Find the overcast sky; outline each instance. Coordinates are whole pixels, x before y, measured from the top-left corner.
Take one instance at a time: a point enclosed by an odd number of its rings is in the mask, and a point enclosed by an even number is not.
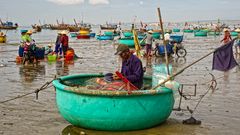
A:
[[[79,21],[83,19],[84,22],[87,22],[97,24],[105,23],[106,21],[111,22],[132,22],[135,16],[137,16],[137,21],[150,22],[154,22],[158,21],[157,12],[157,7],[160,7],[162,15],[164,21],[170,22],[189,21],[212,20],[216,20],[219,18],[223,20],[229,19],[232,20],[240,20],[240,0],[0,0],[0,18],[5,21],[7,17],[11,21],[17,22],[21,25],[28,25],[38,23],[40,19],[42,23],[45,21],[45,23],[56,23],[56,18],[61,22],[63,17],[64,23],[74,23],[73,18]]]

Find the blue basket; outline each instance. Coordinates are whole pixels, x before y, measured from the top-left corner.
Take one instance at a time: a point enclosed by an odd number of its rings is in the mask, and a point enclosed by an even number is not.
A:
[[[18,53],[19,57],[23,57],[24,49],[23,47],[19,46],[19,48]]]
[[[157,45],[158,53],[162,55],[163,54],[165,54],[164,45],[159,45],[158,47]],[[167,53],[173,53],[173,49],[171,44],[170,46],[168,43],[167,48]]]
[[[37,46],[35,56],[37,59],[44,59],[45,52],[45,48],[38,48]]]
[[[181,43],[183,40],[183,35],[171,35],[170,38],[174,41],[178,43]]]

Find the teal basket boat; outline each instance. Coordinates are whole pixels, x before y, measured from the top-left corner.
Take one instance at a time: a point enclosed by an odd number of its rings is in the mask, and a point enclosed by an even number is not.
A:
[[[229,33],[232,35],[230,36],[238,36],[238,32],[233,31]]]
[[[171,31],[176,32],[180,32],[180,30],[181,29],[175,28]]]
[[[126,37],[132,37],[133,35],[133,33],[131,32],[123,32],[123,35]]]
[[[208,33],[209,36],[219,36],[220,34],[220,32],[210,31]]]
[[[186,33],[193,33],[193,30],[191,29],[184,29],[183,32]]]
[[[195,32],[194,35],[194,36],[199,37],[206,37],[207,36],[207,32],[205,31],[197,31],[199,32]]]
[[[158,32],[154,32],[153,34],[152,32],[152,37],[155,39],[160,39],[160,34],[162,33]]]
[[[135,47],[134,40],[133,38],[122,38],[117,41],[119,42],[117,43],[126,45],[130,48],[134,48]],[[145,45],[145,44],[144,40],[143,43],[142,41],[140,45]],[[142,38],[139,38],[139,42],[140,42]]]
[[[97,130],[120,131],[138,130],[143,129],[149,128],[160,124],[167,120],[171,113],[174,105],[174,100],[173,91],[164,87],[158,90],[142,90],[134,91],[130,94],[126,91],[113,91],[93,90],[87,89],[84,87],[74,87],[66,86],[63,82],[74,84],[80,84],[81,86],[85,86],[88,79],[99,77],[104,77],[100,74],[80,74],[76,75],[64,76],[59,79],[61,80],[54,80],[53,84],[56,89],[56,102],[60,113],[63,117],[65,119],[73,125],[80,127]],[[152,84],[152,79],[145,77],[144,80],[144,84]]]

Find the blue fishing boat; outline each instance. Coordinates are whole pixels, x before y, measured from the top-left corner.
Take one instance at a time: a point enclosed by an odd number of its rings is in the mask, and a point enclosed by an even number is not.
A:
[[[90,37],[93,38],[95,37],[96,33],[90,33]]]
[[[9,21],[3,22],[2,22],[0,18],[0,29],[13,30],[17,29],[18,28],[18,24],[17,23],[13,24],[14,23]]]
[[[120,131],[137,130],[144,129],[152,127],[162,123],[167,120],[173,109],[174,101],[173,90],[163,87],[161,89],[153,90],[140,90],[134,91],[130,94],[126,91],[121,91],[93,90],[85,88],[87,80],[98,77],[104,77],[100,74],[80,74],[78,75],[74,75],[64,76],[57,80],[53,80],[53,84],[56,89],[56,103],[59,111],[63,118],[75,126],[91,129],[98,130]],[[144,86],[152,83],[151,77],[144,77]],[[76,84],[81,86],[74,87]],[[72,86],[66,85],[67,84],[72,84]]]

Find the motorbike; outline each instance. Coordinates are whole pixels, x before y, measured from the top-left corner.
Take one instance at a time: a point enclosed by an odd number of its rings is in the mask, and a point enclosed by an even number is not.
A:
[[[171,54],[175,54],[179,57],[185,57],[187,53],[186,49],[184,49],[184,46],[180,43],[178,43],[174,41],[170,42],[166,45],[167,52],[167,55],[170,56]],[[157,43],[155,49],[154,48],[155,52],[156,53],[154,53],[156,57],[165,56],[165,52],[164,45],[161,45]]]

